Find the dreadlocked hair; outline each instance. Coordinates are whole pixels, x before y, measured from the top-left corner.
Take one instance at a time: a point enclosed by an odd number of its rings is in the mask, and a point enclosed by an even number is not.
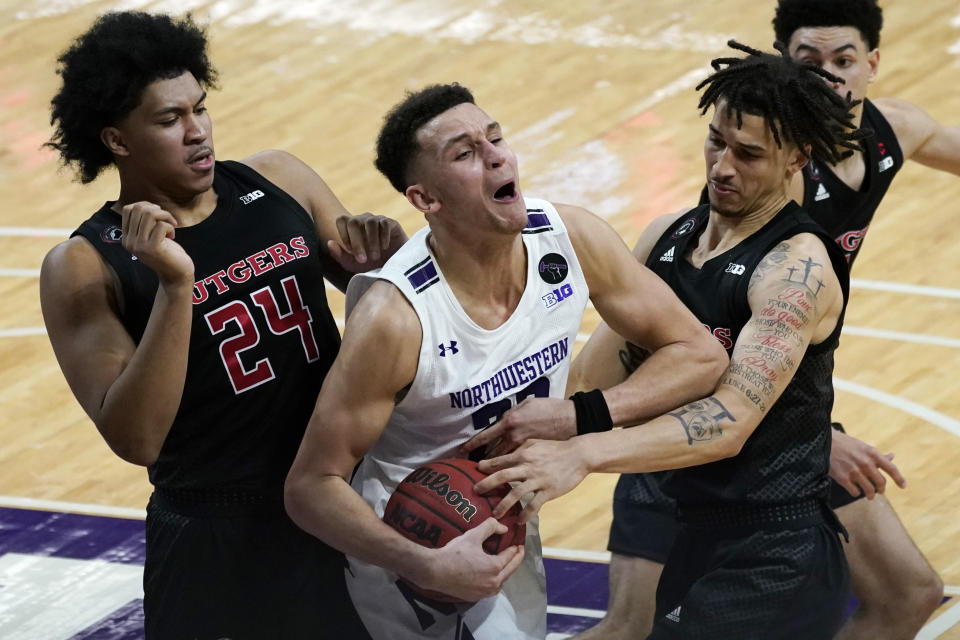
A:
[[[882,10],[878,5],[876,0],[779,0],[773,21],[775,35],[778,40],[788,44],[794,32],[800,28],[809,27],[855,27],[863,38],[868,50],[876,49],[879,45],[883,21]]]
[[[704,88],[698,106],[702,114],[723,99],[726,115],[736,114],[738,127],[742,127],[742,113],[764,117],[778,147],[782,148],[784,140],[795,144],[807,156],[823,162],[836,163],[860,148],[858,142],[871,132],[856,128],[850,109],[861,102],[852,100],[850,93],[841,98],[825,81],[844,82],[840,78],[811,64],[791,61],[783,42],[773,44],[781,55],[762,52],[730,39],[727,44],[732,48],[749,54],[742,58],[718,58],[710,62],[715,72],[697,85],[696,90]]]

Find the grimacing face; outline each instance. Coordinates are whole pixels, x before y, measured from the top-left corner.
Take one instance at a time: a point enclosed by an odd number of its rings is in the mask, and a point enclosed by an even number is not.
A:
[[[783,147],[778,146],[763,116],[742,113],[742,126],[738,128],[736,113],[727,114],[725,100],[716,104],[704,146],[709,198],[712,209],[724,216],[741,218],[782,205],[786,199],[786,187],[792,174],[804,166],[807,160],[795,145],[783,141]]]
[[[473,103],[462,103],[445,111],[424,125],[416,134],[420,149],[413,163],[413,175],[416,182],[407,189],[407,198],[426,214],[444,213],[457,216],[461,224],[477,231],[489,230],[515,233],[526,225],[526,208],[519,189],[517,162],[516,156],[504,139],[500,125]]]
[[[849,92],[854,100],[861,100],[866,97],[867,88],[876,76],[879,60],[879,50],[867,50],[867,45],[860,31],[854,27],[802,27],[793,33],[788,44],[788,52],[795,61],[810,62],[843,79],[844,83],[831,83],[836,92],[843,97]]]

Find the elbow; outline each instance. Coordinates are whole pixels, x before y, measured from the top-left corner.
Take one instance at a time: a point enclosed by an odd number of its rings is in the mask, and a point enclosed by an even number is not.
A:
[[[132,436],[128,433],[120,435],[111,435],[115,433],[107,426],[97,425],[100,432],[110,448],[118,457],[127,462],[144,467],[149,467],[157,461],[162,448],[163,441],[155,442],[147,438]],[[124,425],[125,429],[129,430],[130,425]]]
[[[290,518],[299,525],[300,524],[299,517],[301,513],[301,507],[304,502],[306,493],[308,493],[308,482],[303,473],[299,471],[296,465],[289,471],[284,484],[284,489],[283,493],[284,507]]]
[[[122,444],[110,443],[111,450],[120,458],[127,462],[144,467],[148,467],[155,463],[159,456],[160,451],[160,447],[153,447],[128,443]]]
[[[702,373],[700,378],[702,386],[699,390],[704,396],[711,394],[716,390],[722,377],[729,366],[729,357],[722,345],[711,337],[705,348],[699,351],[701,355],[701,362],[698,368]]]

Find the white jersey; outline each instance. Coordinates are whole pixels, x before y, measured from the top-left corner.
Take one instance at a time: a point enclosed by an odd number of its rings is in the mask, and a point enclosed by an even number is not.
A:
[[[468,317],[446,282],[428,246],[429,227],[419,230],[381,269],[352,277],[347,294],[347,315],[361,295],[377,279],[389,280],[404,294],[416,312],[423,328],[417,373],[407,393],[394,410],[385,429],[356,470],[351,484],[381,517],[391,493],[404,477],[423,463],[446,457],[456,457],[456,448],[482,429],[494,424],[504,412],[527,397],[563,397],[575,340],[590,293],[564,226],[551,202],[526,198],[528,222],[522,236],[527,255],[526,286],[515,311],[501,326],[491,331],[480,327]],[[499,594],[473,604],[453,605],[421,601],[397,586],[397,575],[351,557],[346,575],[350,593],[361,617],[375,640],[399,640],[427,638],[491,640],[544,638],[546,633],[546,588],[539,534],[536,519],[528,523],[523,564],[505,583]]]

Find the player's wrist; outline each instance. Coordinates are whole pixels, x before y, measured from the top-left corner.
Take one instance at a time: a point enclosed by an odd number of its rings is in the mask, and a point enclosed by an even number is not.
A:
[[[576,431],[577,435],[602,432],[611,430],[614,426],[611,414],[602,391],[598,389],[586,392],[580,391],[573,394],[570,398],[573,402],[575,411]]]

